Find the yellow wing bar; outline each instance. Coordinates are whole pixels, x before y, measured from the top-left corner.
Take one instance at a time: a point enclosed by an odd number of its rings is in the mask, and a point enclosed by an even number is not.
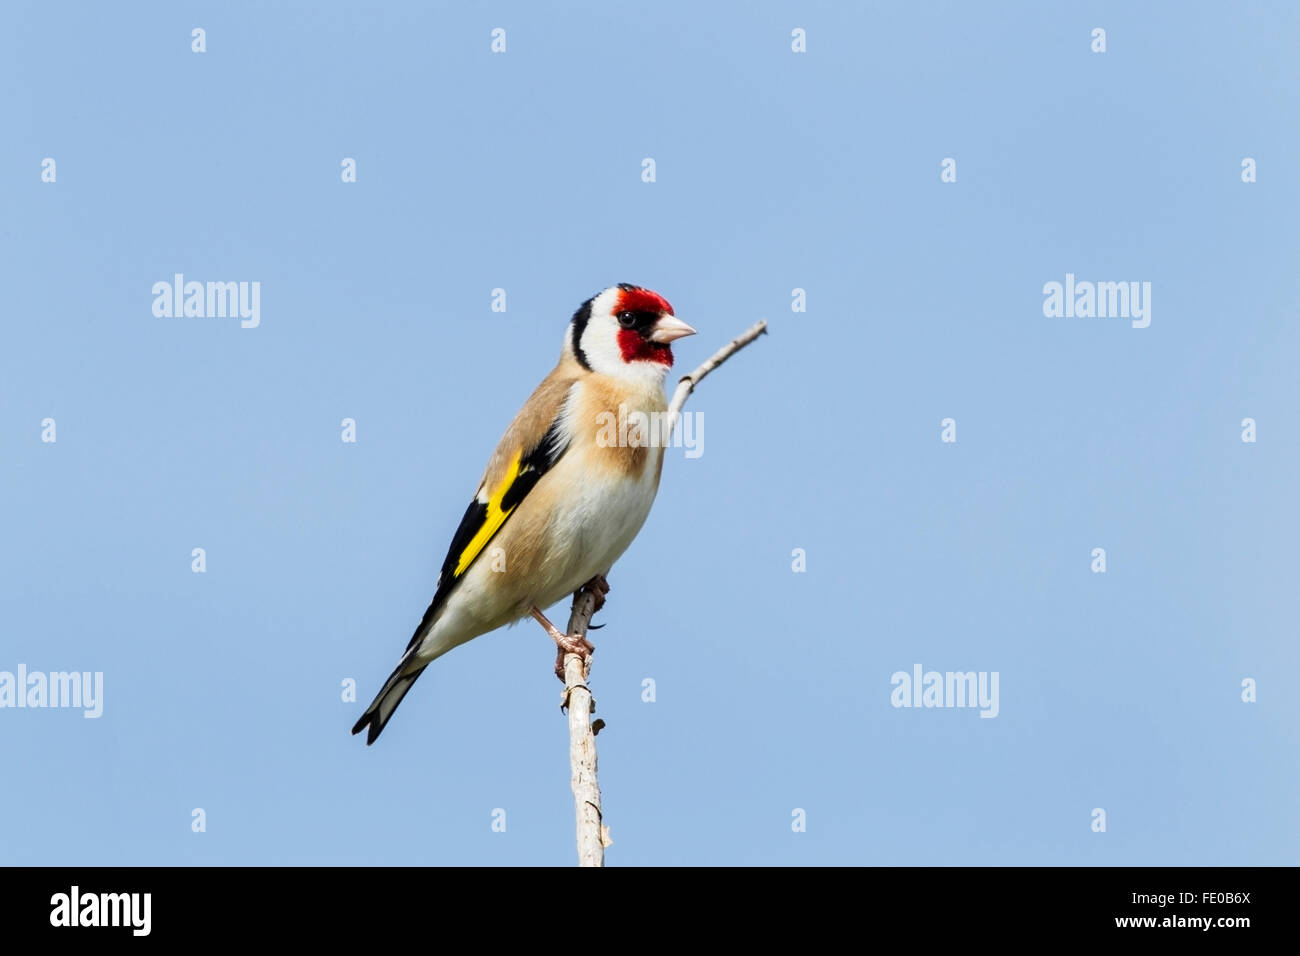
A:
[[[487,503],[483,523],[461,553],[452,576],[458,578],[470,565],[517,505],[517,501],[508,510],[502,510],[502,501],[519,475],[522,449],[514,457],[502,481],[492,493]]]

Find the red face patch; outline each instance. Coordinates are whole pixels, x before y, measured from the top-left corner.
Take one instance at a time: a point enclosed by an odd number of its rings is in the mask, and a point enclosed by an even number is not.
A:
[[[621,289],[619,299],[614,312],[629,311],[665,312],[669,314],[674,314],[672,306],[660,295],[650,290],[637,287],[629,289]]]
[[[655,343],[645,338],[636,329],[619,329],[617,340],[624,362],[641,361],[652,361],[671,366],[673,361],[672,351],[669,345]]]

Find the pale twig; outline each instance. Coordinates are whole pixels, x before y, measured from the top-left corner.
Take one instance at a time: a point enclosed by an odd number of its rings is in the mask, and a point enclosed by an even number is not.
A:
[[[666,445],[687,398],[702,379],[738,351],[767,331],[767,320],[761,320],[722,348],[688,375],[681,378],[670,402],[667,413],[667,434],[664,439]]]
[[[565,653],[563,661],[565,687],[562,706],[567,708],[570,739],[571,783],[575,804],[579,867],[604,867],[604,850],[611,842],[602,818],[601,797],[597,775],[597,758],[595,735],[603,725],[603,721],[590,721],[596,707],[587,683],[589,667],[577,653]],[[736,352],[766,332],[767,322],[763,319],[721,349],[692,372],[680,380],[668,408],[666,443],[688,396],[702,379]],[[585,638],[598,598],[590,587],[584,586],[575,596],[566,634]]]
[[[597,777],[597,756],[595,742],[595,730],[590,719],[596,704],[586,683],[588,669],[579,654],[567,653],[564,657],[564,687],[562,707],[567,707],[570,736],[571,783],[575,803],[579,867],[599,867],[604,865],[604,849],[608,842],[608,836],[602,822],[601,797]],[[586,586],[576,594],[566,633],[576,637],[585,637],[596,603],[596,594]]]

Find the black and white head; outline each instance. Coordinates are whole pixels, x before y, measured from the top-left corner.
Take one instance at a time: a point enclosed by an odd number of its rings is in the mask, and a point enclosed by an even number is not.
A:
[[[567,332],[565,348],[584,368],[594,372],[628,380],[660,384],[673,361],[671,342],[697,331],[675,316],[672,306],[656,292],[629,284],[623,283],[604,290],[584,303],[573,316]]]

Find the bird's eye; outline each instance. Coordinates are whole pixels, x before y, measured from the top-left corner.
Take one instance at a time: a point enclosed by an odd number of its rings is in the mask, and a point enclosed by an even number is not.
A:
[[[631,328],[635,325],[636,317],[634,313],[630,311],[623,311],[617,314],[617,319],[620,325],[624,328]]]

